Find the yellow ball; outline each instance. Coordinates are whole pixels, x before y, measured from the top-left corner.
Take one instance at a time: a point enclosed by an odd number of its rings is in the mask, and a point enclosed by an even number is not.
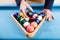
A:
[[[24,14],[22,13],[19,14],[19,15],[24,18],[25,18]]]

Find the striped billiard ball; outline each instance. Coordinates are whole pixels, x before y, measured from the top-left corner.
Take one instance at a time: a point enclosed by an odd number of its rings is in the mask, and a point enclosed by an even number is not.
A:
[[[26,27],[30,26],[30,23],[28,22],[26,22],[23,24],[24,28],[28,28]]]

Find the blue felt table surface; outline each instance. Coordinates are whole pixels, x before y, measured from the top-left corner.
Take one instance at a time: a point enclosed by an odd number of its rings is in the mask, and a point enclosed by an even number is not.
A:
[[[14,10],[10,9],[12,10],[0,10],[0,38],[3,39],[30,39],[25,36],[25,35],[17,25],[12,19],[11,16],[12,13],[19,12],[19,10],[18,9]],[[55,20],[50,21],[52,22],[45,21],[41,27],[36,34],[32,39],[60,39],[60,17],[59,19],[60,15],[60,8],[56,8],[54,9],[53,7],[52,11],[55,18]],[[39,12],[43,11],[39,9],[37,9],[39,10],[35,9],[34,10],[34,11]]]
[[[18,6],[15,4],[0,4],[0,6]],[[45,4],[28,4],[31,6],[43,6]],[[60,4],[55,4],[52,6],[60,6]]]

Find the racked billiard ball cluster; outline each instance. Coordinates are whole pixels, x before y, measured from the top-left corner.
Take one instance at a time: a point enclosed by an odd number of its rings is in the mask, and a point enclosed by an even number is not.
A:
[[[39,13],[35,12],[27,11],[27,13],[26,13],[29,18],[26,18],[23,13],[14,13],[13,15],[16,20],[21,24],[24,29],[26,29],[27,32],[32,33],[39,24],[41,21],[43,17],[44,19],[44,15],[45,16],[43,12]]]

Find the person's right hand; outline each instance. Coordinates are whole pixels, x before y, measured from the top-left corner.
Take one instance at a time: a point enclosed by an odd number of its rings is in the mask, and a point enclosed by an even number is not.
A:
[[[34,10],[29,6],[29,4],[28,3],[23,0],[22,0],[20,6],[20,11],[26,16],[24,17],[28,17],[26,14],[26,10],[27,8],[32,11]]]

